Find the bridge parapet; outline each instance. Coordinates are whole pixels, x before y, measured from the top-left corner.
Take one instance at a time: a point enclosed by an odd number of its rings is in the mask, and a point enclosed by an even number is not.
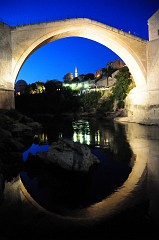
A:
[[[46,28],[53,27],[53,24],[57,26],[58,25],[69,24],[73,25],[73,23],[78,24],[81,22],[81,24],[89,24],[97,26],[120,34],[131,38],[137,40],[137,41],[146,42],[146,40],[135,35],[130,33],[130,32],[128,33],[122,30],[123,29],[118,29],[116,28],[91,19],[85,18],[73,18],[71,19],[60,20],[45,22],[43,22],[31,24],[27,24],[14,26],[12,27],[12,31],[21,30],[30,30],[30,28],[34,29],[46,27]]]

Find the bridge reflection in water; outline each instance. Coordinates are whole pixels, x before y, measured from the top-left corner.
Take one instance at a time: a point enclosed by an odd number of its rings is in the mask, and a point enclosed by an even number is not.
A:
[[[86,208],[69,211],[67,216],[62,216],[50,212],[38,204],[30,195],[25,188],[20,178],[17,179],[13,184],[7,183],[5,185],[5,191],[4,193],[6,198],[14,200],[18,198],[17,192],[20,190],[19,200],[23,209],[25,221],[29,223],[30,220],[26,221],[27,217],[34,217],[41,213],[43,213],[45,217],[40,220],[39,226],[44,224],[46,228],[51,224],[70,226],[78,226],[85,227],[102,224],[106,221],[107,223],[112,219],[132,208],[147,201],[148,203],[148,214],[154,229],[157,229],[159,222],[159,130],[159,126],[147,126],[131,123],[124,123],[126,137],[135,156],[135,161],[132,170],[127,179],[117,190],[105,199]],[[45,221],[48,221],[48,226],[46,227]],[[27,211],[24,210],[27,207]]]

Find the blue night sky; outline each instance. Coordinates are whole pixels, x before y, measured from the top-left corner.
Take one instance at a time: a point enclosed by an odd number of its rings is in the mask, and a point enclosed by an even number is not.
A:
[[[159,8],[159,0],[112,0],[114,1],[106,0],[77,0],[79,1],[71,0],[40,0],[36,1],[32,0],[0,0],[0,20],[12,26],[16,25],[58,20],[62,19],[79,17],[80,18],[87,18],[101,22],[113,27],[124,30],[144,39],[148,40],[148,28],[147,21]],[[79,74],[95,73],[96,70],[105,67],[108,62],[119,58],[117,55],[103,45],[87,39],[76,37],[69,37],[52,42],[40,48],[29,57],[22,67],[16,80],[23,79],[28,83],[39,81],[45,82],[48,80],[55,79],[63,81],[63,77],[66,73],[71,72],[74,74],[74,68],[77,67]]]

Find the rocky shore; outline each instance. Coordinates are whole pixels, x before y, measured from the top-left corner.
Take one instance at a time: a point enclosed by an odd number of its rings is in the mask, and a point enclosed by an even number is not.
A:
[[[42,128],[41,124],[37,122],[35,122],[30,118],[14,110],[0,110],[0,165],[0,172],[4,177],[6,180],[10,180],[15,177],[19,171],[20,166],[22,165],[22,152],[24,152],[32,143],[35,131]]]

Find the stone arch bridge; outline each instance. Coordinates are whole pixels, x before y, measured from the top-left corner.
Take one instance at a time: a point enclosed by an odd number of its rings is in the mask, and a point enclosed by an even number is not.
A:
[[[145,40],[128,33],[98,22],[84,18],[68,19],[64,20],[17,26],[12,27],[0,22],[0,109],[9,109],[14,108],[14,85],[18,74],[25,60],[35,51],[42,46],[50,42],[63,38],[75,36],[82,37],[95,41],[107,47],[117,54],[127,65],[136,83],[136,87],[131,91],[126,100],[126,104],[128,115],[133,121],[143,123],[159,123],[159,10],[148,19],[148,25],[149,41]]]

